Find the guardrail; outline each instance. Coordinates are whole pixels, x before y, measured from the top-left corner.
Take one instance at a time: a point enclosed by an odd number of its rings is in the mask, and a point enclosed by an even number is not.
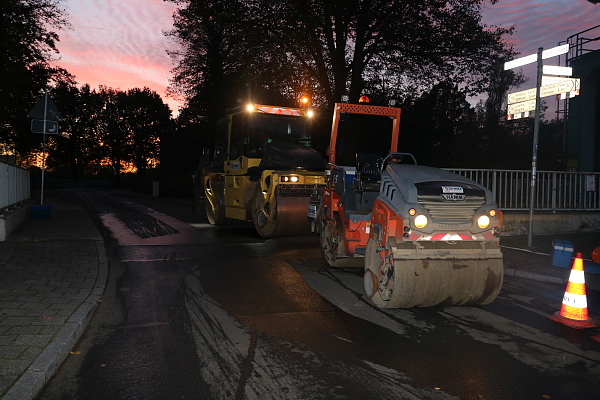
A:
[[[573,172],[537,171],[536,196],[534,202],[534,210],[547,211],[577,211],[596,212],[600,211],[600,193],[599,188],[600,172]],[[491,190],[500,210],[529,210],[530,196],[531,171],[523,170],[461,169],[450,169],[446,170],[462,175],[479,183]]]
[[[0,161],[0,210],[2,210],[13,205],[21,202],[30,198],[30,175],[29,171],[23,169]]]

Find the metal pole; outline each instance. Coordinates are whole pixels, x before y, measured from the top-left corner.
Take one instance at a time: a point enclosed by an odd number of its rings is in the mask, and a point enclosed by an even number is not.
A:
[[[43,131],[43,148],[42,157],[41,180],[41,191],[40,204],[43,205],[44,193],[44,183],[45,161],[46,135],[47,123],[48,91],[46,91],[44,99],[44,108]]]
[[[536,193],[537,165],[537,159],[539,132],[540,112],[541,105],[540,94],[543,67],[542,60],[542,56],[543,48],[539,47],[537,54],[537,72],[536,95],[536,104],[534,124],[533,146],[531,180],[530,196],[529,217],[528,240],[528,247],[532,248],[533,222],[533,217]]]

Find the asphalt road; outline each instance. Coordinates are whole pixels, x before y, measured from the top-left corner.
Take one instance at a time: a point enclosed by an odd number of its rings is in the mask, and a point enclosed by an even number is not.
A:
[[[262,240],[249,225],[235,224],[222,228],[210,226],[202,214],[193,212],[189,206],[160,200],[126,196],[123,192],[73,191],[63,194],[71,201],[82,204],[96,219],[105,237],[110,261],[109,282],[103,300],[81,341],[39,399],[472,399],[591,399],[600,393],[600,343],[590,340],[591,331],[567,328],[545,318],[559,309],[564,291],[563,285],[507,277],[499,298],[492,304],[480,307],[448,307],[402,310],[379,310],[362,296],[362,271],[354,269],[326,269],[320,259],[317,237]],[[591,291],[587,298],[590,309],[600,310],[599,292]]]

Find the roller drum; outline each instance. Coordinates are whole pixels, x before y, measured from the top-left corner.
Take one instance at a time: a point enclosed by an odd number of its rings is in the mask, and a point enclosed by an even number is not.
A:
[[[502,258],[494,258],[452,259],[401,259],[393,257],[393,252],[384,250],[377,252],[378,247],[374,240],[370,239],[366,252],[365,267],[365,293],[378,306],[384,308],[401,308],[424,307],[443,305],[483,305],[491,303],[498,295],[502,287],[504,270]]]
[[[310,199],[309,197],[276,197],[275,204],[270,204],[266,208],[262,201],[262,196],[255,195],[253,202],[253,214],[254,224],[258,233],[264,237],[300,236],[311,234],[311,225],[306,215],[307,205]]]

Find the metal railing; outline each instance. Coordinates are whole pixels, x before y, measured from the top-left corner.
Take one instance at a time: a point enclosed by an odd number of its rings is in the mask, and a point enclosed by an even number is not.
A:
[[[29,171],[23,169],[0,161],[0,211],[13,205],[29,199],[30,197],[30,175]]]
[[[571,172],[537,171],[537,188],[534,203],[534,210],[547,211],[579,211],[596,212],[600,211],[600,172]],[[529,210],[530,198],[531,171],[524,170],[460,169],[445,169],[461,175],[480,183],[491,190],[500,210]]]

